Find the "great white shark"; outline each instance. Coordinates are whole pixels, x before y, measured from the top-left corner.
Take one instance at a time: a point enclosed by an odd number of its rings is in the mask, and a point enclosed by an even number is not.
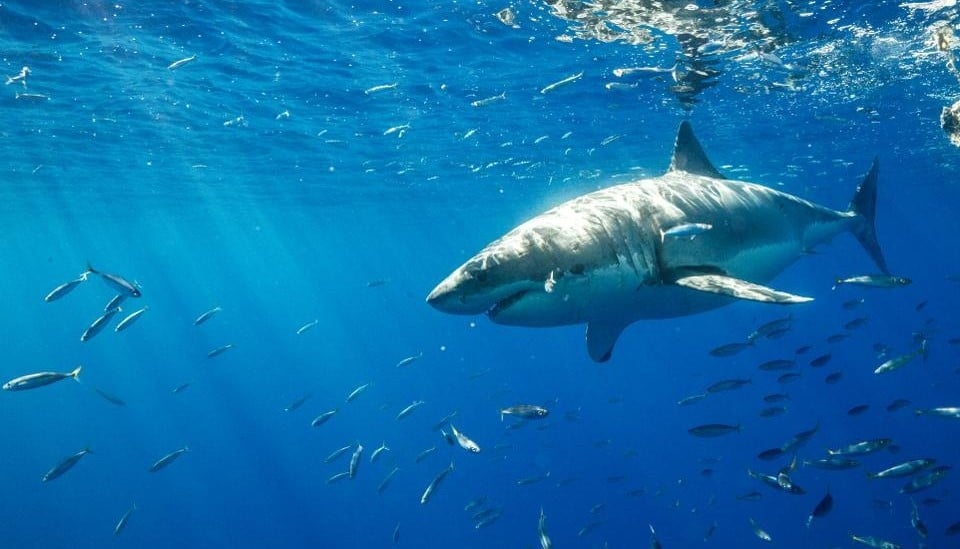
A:
[[[670,168],[664,175],[602,189],[570,200],[522,224],[491,243],[440,282],[427,297],[427,303],[444,312],[470,315],[486,313],[493,322],[506,325],[544,327],[587,323],[586,337],[589,356],[598,363],[608,360],[623,329],[637,320],[678,317],[714,309],[741,299],[780,304],[803,303],[812,299],[771,288],[765,285],[794,261],[841,233],[851,231],[883,273],[890,273],[876,237],[874,224],[878,166],[876,158],[846,210],[834,210],[759,184],[726,179],[711,163],[686,120],[679,127]]]

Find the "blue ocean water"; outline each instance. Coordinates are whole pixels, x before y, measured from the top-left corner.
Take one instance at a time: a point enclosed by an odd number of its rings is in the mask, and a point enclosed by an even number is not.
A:
[[[558,547],[630,547],[647,545],[653,527],[663,547],[760,545],[752,520],[780,547],[855,547],[851,534],[912,546],[948,547],[959,543],[946,529],[960,519],[955,475],[912,497],[899,492],[907,479],[867,479],[865,473],[921,457],[952,467],[960,448],[957,420],[914,415],[915,409],[960,405],[957,372],[957,150],[940,127],[940,112],[960,98],[951,33],[958,20],[953,2],[625,2],[604,5],[558,2],[6,2],[0,5],[2,196],[2,381],[38,371],[68,372],[82,364],[80,379],[0,396],[3,437],[0,547],[381,547],[536,547],[541,509],[546,531]],[[688,119],[713,162],[727,177],[761,183],[829,207],[844,209],[875,156],[880,162],[877,232],[891,269],[914,283],[898,289],[831,288],[835,279],[876,270],[854,239],[844,235],[787,269],[773,285],[817,300],[790,308],[746,302],[690,317],[635,323],[624,332],[609,363],[596,364],[587,357],[582,326],[542,329],[499,326],[482,317],[445,316],[423,302],[432,287],[480,248],[519,223],[576,195],[666,171],[677,125]],[[43,296],[82,273],[88,264],[138,283],[143,297],[127,299],[105,331],[82,343],[79,337],[117,291],[94,276],[50,304]],[[827,471],[802,465],[846,444],[882,436],[895,442],[848,471]],[[708,353],[790,313],[791,331],[723,359]],[[455,411],[452,423],[483,448],[477,455],[446,444],[435,426]],[[682,407],[677,402],[729,377],[751,379],[746,387]],[[770,359],[796,359],[800,378],[786,385],[756,366]],[[812,440],[773,462],[756,455],[816,426]],[[804,495],[768,487],[747,473],[785,470]],[[497,412],[519,402],[545,406],[549,417],[523,423]],[[885,376],[872,373],[883,360],[913,352],[926,340],[926,355]],[[687,429],[708,422],[740,425],[741,432],[718,438],[692,438]],[[41,482],[46,471],[87,446],[93,451],[59,478]],[[781,416],[760,417],[769,393],[788,393]],[[356,445],[364,446],[355,478],[327,483],[347,466]],[[829,490],[835,507],[808,527],[806,518]],[[147,471],[162,456],[185,446],[190,449],[161,471]],[[453,462],[454,468],[423,505],[425,487]],[[146,306],[136,324],[114,333],[117,320]],[[912,500],[929,532],[925,540],[911,524]],[[193,320],[216,306],[223,309],[198,327]],[[331,409],[338,413],[317,428],[310,421]],[[884,408],[899,397],[911,403],[891,413]],[[416,400],[424,403],[403,419],[397,413]],[[500,518],[478,528],[484,508]],[[832,358],[818,369],[808,361],[826,353]],[[345,445],[352,448],[328,464],[326,457]],[[119,535],[114,526],[136,505]]]

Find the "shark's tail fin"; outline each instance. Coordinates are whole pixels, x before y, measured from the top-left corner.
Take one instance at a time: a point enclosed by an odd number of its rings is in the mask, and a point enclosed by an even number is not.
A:
[[[890,274],[876,235],[875,226],[875,215],[877,191],[878,169],[878,160],[875,159],[868,173],[857,189],[852,199],[848,210],[857,215],[857,220],[852,229],[853,234],[884,274]]]

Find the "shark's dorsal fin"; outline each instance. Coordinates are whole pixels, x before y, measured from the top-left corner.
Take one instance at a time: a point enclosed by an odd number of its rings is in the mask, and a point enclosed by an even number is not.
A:
[[[707,157],[702,147],[694,134],[690,122],[685,120],[679,126],[672,160],[669,170],[671,172],[679,171],[718,179],[726,179],[723,175],[718,172]]]

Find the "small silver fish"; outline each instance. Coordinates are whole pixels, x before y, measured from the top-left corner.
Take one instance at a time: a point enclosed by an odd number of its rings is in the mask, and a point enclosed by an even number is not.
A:
[[[79,366],[69,373],[47,372],[41,372],[27,375],[15,378],[5,383],[2,387],[3,390],[14,391],[18,391],[32,389],[48,385],[66,378],[72,378],[78,381],[82,366]]]
[[[116,536],[120,534],[126,526],[131,516],[137,508],[135,502],[124,514],[120,519],[116,525],[114,529],[113,535]]]
[[[115,326],[114,331],[119,332],[127,328],[135,322],[142,314],[148,310],[148,307],[144,307],[132,313],[124,318]]]
[[[701,393],[682,398],[682,399],[677,402],[677,406],[688,406],[696,403],[708,397],[710,393]]]
[[[359,386],[352,391],[346,398],[346,402],[350,402],[357,398],[361,394],[370,386],[370,382]]]
[[[414,362],[419,359],[423,356],[422,352],[418,353],[418,354],[407,357],[399,361],[396,365],[398,368],[406,366]]]
[[[323,413],[318,416],[311,422],[311,426],[316,427],[320,426],[326,422],[338,412],[338,409],[334,409]]]
[[[168,466],[185,453],[189,451],[189,447],[185,446],[162,457],[152,464],[148,471],[152,473],[157,472]]]
[[[888,373],[900,368],[913,360],[920,353],[916,352],[913,352],[887,360],[874,370],[874,374]]]
[[[866,440],[850,444],[842,448],[834,449],[828,449],[827,452],[830,456],[852,456],[863,455],[878,451],[889,446],[893,441],[888,438],[880,438],[874,439]]]
[[[537,405],[521,404],[516,405],[500,409],[500,417],[502,422],[505,415],[509,415],[519,417],[525,419],[537,419],[547,417],[549,413],[548,409]]]
[[[772,538],[769,533],[768,533],[762,528],[759,525],[752,517],[749,520],[752,529],[755,535],[760,539],[764,541],[771,542]]]
[[[326,480],[327,484],[331,484],[349,477],[349,471],[345,471],[343,472],[337,473],[333,475]]]
[[[167,69],[172,71],[177,69],[195,60],[197,58],[196,54],[188,57],[180,59],[174,62],[167,66]]]
[[[900,549],[901,545],[872,536],[859,536],[851,534],[850,537],[853,541],[878,549]]]
[[[371,463],[375,462],[380,455],[384,452],[390,450],[385,444],[385,442],[383,442],[380,447],[374,450],[370,457],[370,461]]]
[[[221,306],[215,306],[215,307],[200,314],[194,321],[193,325],[201,325],[207,321],[222,310]]]
[[[294,411],[303,405],[312,395],[312,393],[308,393],[292,402],[287,406],[284,409],[285,412],[290,412]]]
[[[584,72],[583,71],[565,78],[553,83],[546,86],[540,90],[540,94],[546,94],[564,85],[574,82],[578,80],[583,76]]]
[[[472,511],[478,508],[486,502],[486,496],[479,496],[466,504],[463,511],[468,512]]]
[[[937,460],[930,458],[921,458],[904,462],[890,467],[884,470],[874,473],[867,473],[867,477],[871,479],[884,478],[900,478],[912,475],[917,472],[928,468],[935,464]]]
[[[104,308],[104,312],[110,311],[115,308],[119,308],[122,303],[126,298],[127,296],[121,293],[116,295],[108,301]]]
[[[96,271],[88,262],[87,270],[82,276],[90,274],[98,274],[107,285],[112,287],[121,293],[134,297],[141,297],[142,293],[137,286],[118,275]]]
[[[919,515],[919,511],[915,502],[911,500],[912,507],[911,516],[911,524],[921,538],[926,538],[929,532],[927,526],[923,522]]]
[[[118,406],[125,406],[127,403],[118,397],[100,389],[96,387],[92,387],[94,391],[105,400],[109,402]]]
[[[318,325],[320,319],[315,319],[315,320],[307,323],[302,326],[296,330],[296,335],[301,335],[312,328]]]
[[[389,84],[377,85],[364,90],[364,94],[369,95],[379,92],[383,91],[390,90],[397,88],[398,83],[393,83]]]
[[[421,400],[417,400],[412,403],[403,409],[397,414],[396,419],[399,420],[404,418],[411,414],[414,410],[425,403],[425,402]]]
[[[822,499],[818,503],[808,517],[806,525],[809,528],[815,518],[823,517],[831,511],[833,507],[833,498],[829,491],[828,491]]]
[[[546,531],[546,526],[545,522],[546,518],[542,506],[540,510],[540,515],[538,525],[538,534],[541,546],[541,549],[552,549],[552,542]]]
[[[714,357],[727,357],[735,355],[743,351],[744,350],[753,346],[753,342],[751,341],[742,343],[736,342],[722,345],[710,350],[709,354]]]
[[[389,472],[377,487],[377,492],[381,493],[386,490],[393,478],[400,469],[399,467],[395,467],[394,469]]]
[[[699,437],[717,437],[741,431],[742,429],[740,424],[733,425],[719,424],[704,424],[688,429],[688,432],[692,435]]]
[[[936,407],[938,408],[920,409],[915,410],[915,415],[930,415],[956,419],[960,419],[960,407]]]
[[[91,339],[102,331],[110,321],[121,309],[117,307],[105,313],[93,321],[82,334],[80,338],[80,342],[85,342]]]
[[[952,468],[949,466],[942,465],[934,468],[930,471],[924,474],[916,476],[901,488],[900,493],[908,494],[912,494],[931,487],[942,481]]]
[[[803,465],[826,470],[844,470],[859,467],[860,463],[859,461],[849,458],[837,456],[829,456],[829,457],[812,460],[804,460]]]
[[[472,107],[478,108],[487,106],[497,102],[505,100],[506,98],[505,92],[501,92],[503,93],[497,95],[478,100],[473,101],[470,103]]]
[[[420,500],[421,504],[426,504],[429,500],[433,493],[447,476],[454,470],[454,465],[452,461],[449,466],[443,470],[432,480],[423,493]]]
[[[433,446],[426,449],[419,453],[415,458],[415,463],[420,463],[428,457],[437,451],[437,446]]]
[[[207,355],[208,358],[213,358],[233,348],[235,346],[231,343],[232,344],[227,344],[216,348],[208,352]]]
[[[72,291],[81,283],[87,280],[85,273],[78,278],[60,285],[55,288],[44,297],[44,302],[51,302],[60,299]]]
[[[844,284],[880,288],[889,288],[906,286],[912,283],[911,279],[903,277],[887,275],[864,275],[862,276],[856,276],[842,279],[837,278],[833,287],[834,290],[839,286]]]
[[[89,448],[84,448],[78,452],[64,459],[42,476],[42,482],[47,482],[56,479],[71,469],[87,454],[92,453]]]
[[[347,445],[334,451],[325,458],[324,463],[331,463],[339,457],[344,454],[353,447],[352,443],[351,445]]]
[[[358,444],[356,449],[351,457],[348,470],[350,480],[351,479],[355,478],[359,465],[362,454],[364,447],[360,444]]]
[[[793,322],[792,314],[767,322],[760,326],[748,336],[748,341],[752,342],[762,337],[767,337],[773,334],[781,331],[791,329]]]
[[[456,439],[460,447],[473,453],[479,453],[481,450],[478,444],[456,429],[456,428],[451,422],[450,426],[452,433]]]
[[[748,378],[744,379],[735,378],[733,379],[727,379],[716,382],[707,387],[706,392],[710,394],[725,391],[731,391],[742,387],[748,384],[752,384],[752,380]]]

